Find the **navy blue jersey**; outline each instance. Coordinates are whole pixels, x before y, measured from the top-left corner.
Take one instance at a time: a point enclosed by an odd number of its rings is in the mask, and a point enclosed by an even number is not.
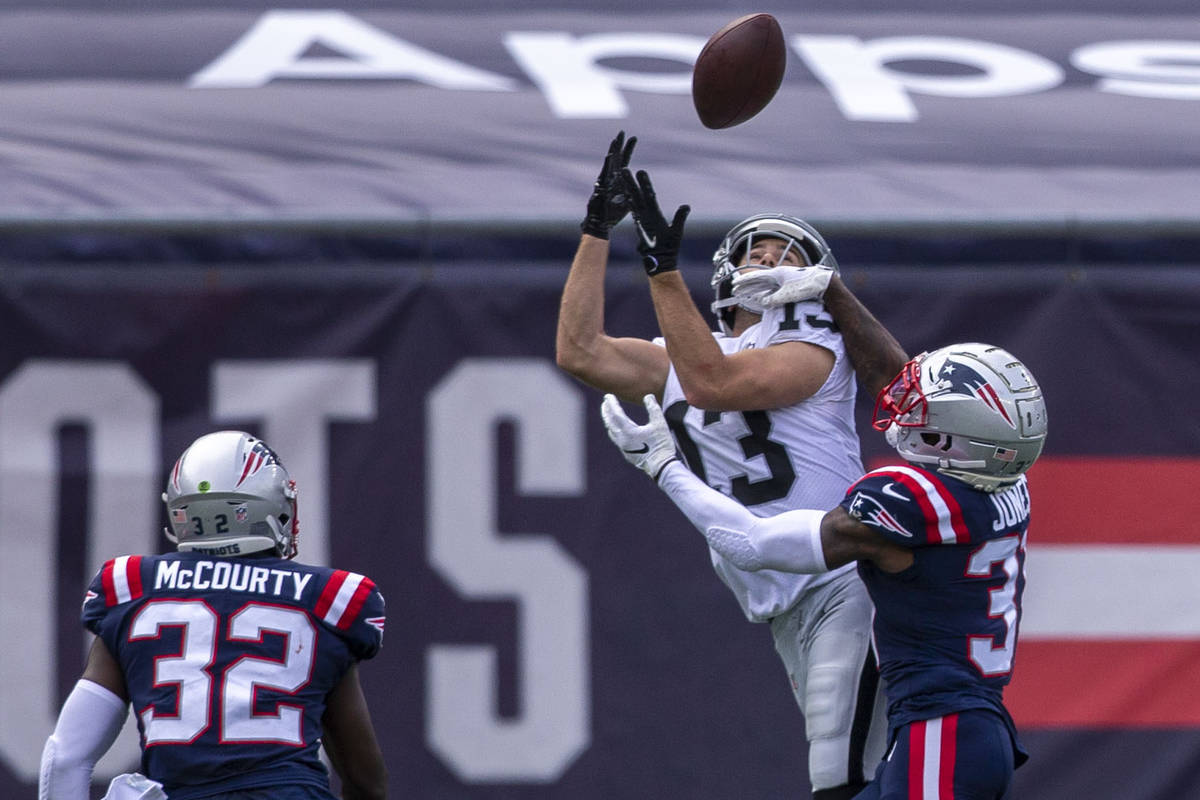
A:
[[[1029,521],[1029,496],[1025,479],[1000,492],[988,493],[973,489],[964,482],[912,466],[894,466],[874,470],[852,485],[841,505],[850,514],[892,542],[911,549],[915,563],[899,573],[889,574],[862,560],[858,568],[875,606],[874,642],[889,701],[889,725],[893,730],[908,723],[977,708],[994,710],[1011,726],[1011,720],[1002,704],[1002,690],[1011,678],[1024,583],[1025,540]]]
[[[121,667],[139,727],[143,751],[142,772],[163,784],[171,800],[185,800],[238,789],[298,784],[328,788],[328,775],[317,754],[326,698],[356,661],[373,657],[381,647],[384,624],[384,600],[372,581],[359,574],[270,557],[216,558],[189,552],[154,556],[124,556],[108,561],[92,581],[81,614],[85,626],[102,639]]]

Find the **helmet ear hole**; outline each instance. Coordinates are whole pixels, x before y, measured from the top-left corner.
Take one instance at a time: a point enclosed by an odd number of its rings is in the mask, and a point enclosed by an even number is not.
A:
[[[926,444],[944,451],[950,450],[953,445],[953,437],[945,434],[940,434],[926,431],[920,434],[922,441]]]

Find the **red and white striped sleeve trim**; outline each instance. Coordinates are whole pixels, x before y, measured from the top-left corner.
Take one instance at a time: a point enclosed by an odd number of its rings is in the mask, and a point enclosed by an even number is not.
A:
[[[958,714],[950,714],[943,717],[915,722],[909,726],[909,740],[908,799],[913,800],[954,800],[953,781],[956,757],[956,733]]]
[[[892,478],[904,485],[914,496],[925,518],[928,543],[933,544],[947,544],[966,543],[970,541],[970,535],[959,504],[942,482],[929,472],[906,466],[890,466],[871,471],[870,476],[883,475]]]
[[[376,586],[372,580],[362,575],[342,570],[335,570],[321,593],[314,610],[316,615],[325,622],[342,630],[348,629],[361,611],[368,597]]]
[[[121,556],[107,562],[102,569],[101,579],[104,590],[106,605],[113,606],[139,599],[143,594],[141,575],[141,555],[134,556]]]

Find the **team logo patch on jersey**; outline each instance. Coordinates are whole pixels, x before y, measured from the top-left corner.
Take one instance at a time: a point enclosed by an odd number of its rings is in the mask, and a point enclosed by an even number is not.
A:
[[[365,618],[365,622],[369,625],[378,630],[381,636],[383,635],[385,624],[385,617],[381,616],[377,617]]]
[[[1001,416],[1010,427],[1016,430],[1016,425],[1004,407],[997,393],[988,380],[970,366],[947,359],[942,365],[937,374],[938,380],[949,384],[948,393],[976,397],[994,412]]]
[[[848,513],[868,525],[908,538],[913,538],[913,533],[908,530],[875,499],[861,492],[857,492],[849,505]]]

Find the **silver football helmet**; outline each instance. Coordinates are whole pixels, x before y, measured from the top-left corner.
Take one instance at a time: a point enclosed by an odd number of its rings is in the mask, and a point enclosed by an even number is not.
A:
[[[242,431],[221,431],[202,436],[186,449],[172,468],[163,497],[171,526],[164,532],[180,551],[194,551],[219,556],[230,556],[272,549],[280,557],[291,559],[296,555],[298,544],[295,483],[272,450],[258,439]]]
[[[887,441],[909,462],[936,465],[937,471],[965,481],[981,491],[992,492],[1016,482],[1041,454],[1047,431],[1047,412],[1041,388],[1024,364],[1005,350],[981,343],[962,343],[921,354],[911,360],[877,398],[873,426],[886,433]]]
[[[753,248],[755,239],[769,238],[783,240],[787,246],[780,258],[793,248],[799,253],[803,266],[824,266],[838,272],[838,264],[829,246],[813,226],[797,218],[778,213],[764,213],[752,216],[739,223],[728,232],[713,256],[714,269],[711,281],[716,297],[711,307],[723,330],[728,334],[732,325],[734,306],[740,306],[754,313],[762,314],[764,307],[748,298],[734,296],[732,284],[733,275],[745,266],[739,263]]]

